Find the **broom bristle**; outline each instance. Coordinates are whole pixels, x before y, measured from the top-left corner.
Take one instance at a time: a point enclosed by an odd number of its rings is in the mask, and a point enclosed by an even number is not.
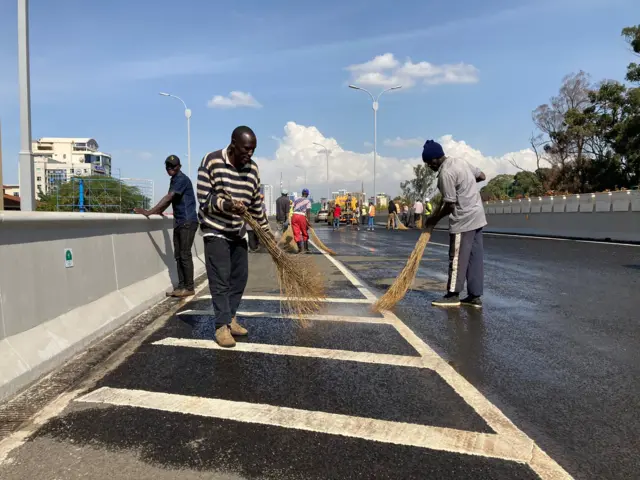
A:
[[[336,253],[336,252],[325,245],[320,239],[317,235],[315,231],[312,227],[309,227],[308,229],[313,242],[318,248],[335,257]]]
[[[294,240],[294,236],[291,225],[290,223],[287,229],[286,229],[278,243],[283,249],[294,253],[298,252],[298,248],[296,243]]]
[[[413,282],[417,273],[424,251],[430,239],[431,233],[431,229],[421,234],[405,266],[402,271],[387,291],[373,306],[373,310],[379,312],[383,310],[389,310],[395,306],[405,295],[407,291]]]
[[[322,305],[322,301],[326,298],[324,280],[322,275],[312,257],[304,255],[289,255],[282,250],[271,234],[263,230],[247,211],[242,217],[252,228],[271,256],[276,268],[279,285],[281,293],[285,298],[282,302],[286,310],[294,314],[302,325],[306,325],[305,316],[318,310]]]

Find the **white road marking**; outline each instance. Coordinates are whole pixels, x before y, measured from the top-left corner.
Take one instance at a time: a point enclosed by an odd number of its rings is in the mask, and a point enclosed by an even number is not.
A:
[[[610,242],[593,240],[591,240],[550,237],[530,235],[516,234],[505,233],[489,232],[484,231],[483,234],[493,236],[501,236],[515,238],[522,238],[542,240],[564,241],[567,242],[584,243],[604,245],[613,246],[640,247],[640,244],[620,243],[614,241]]]
[[[435,371],[474,409],[502,439],[512,439],[515,443],[525,441],[530,442],[533,448],[526,447],[526,462],[543,480],[572,479],[571,475],[541,449],[523,432],[519,429],[496,407],[473,386],[410,329],[391,311],[382,311],[383,316],[391,322],[406,341],[424,357],[434,364]],[[356,286],[366,289],[363,283],[339,261],[324,252],[320,252],[330,261]],[[370,291],[367,299],[372,298],[374,302],[378,299]]]
[[[365,299],[357,298],[326,298],[321,300],[321,302],[328,303],[346,303],[365,304],[369,304],[373,303],[370,299],[366,298]],[[276,301],[282,301],[287,300],[285,296],[268,295],[264,296],[254,295],[246,295],[241,298],[244,300]],[[211,295],[202,295],[194,300],[200,300],[211,299]],[[299,301],[317,301],[316,299],[308,298],[303,298]]]
[[[392,323],[385,318],[373,317],[349,316],[314,314],[308,314],[303,318],[310,321],[323,321],[334,322],[357,323],[386,324]],[[239,317],[265,317],[283,319],[300,320],[296,314],[277,313],[258,311],[239,311],[235,314]],[[179,316],[184,315],[198,315],[215,316],[214,310],[186,310],[176,314]]]
[[[286,356],[307,357],[375,364],[379,364],[419,368],[430,368],[434,365],[428,365],[424,358],[417,356],[408,356],[363,352],[359,352],[331,349],[251,343],[240,342],[233,348],[222,348],[214,340],[205,340],[178,338],[166,338],[152,343],[153,345],[183,347],[188,348],[218,350],[229,352],[257,353]]]
[[[146,391],[120,389],[103,387],[76,400],[82,402],[134,407],[258,424],[364,439],[372,441],[495,458],[525,463],[529,461],[533,448],[533,442],[525,438],[511,438],[499,435],[464,431],[446,428],[397,422],[276,406]]]

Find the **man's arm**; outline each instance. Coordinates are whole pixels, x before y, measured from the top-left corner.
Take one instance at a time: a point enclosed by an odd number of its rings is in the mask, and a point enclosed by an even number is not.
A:
[[[158,203],[158,204],[151,209],[147,210],[140,208],[134,208],[134,213],[141,214],[147,217],[158,214],[162,214],[171,204],[175,192],[170,192],[162,198]]]
[[[482,181],[486,180],[486,175],[478,168],[472,165],[468,162],[467,163],[467,164],[471,170],[476,180],[476,183],[482,182]]]
[[[259,175],[256,175],[257,179],[251,205],[247,209],[251,215],[260,225],[262,229],[268,232],[272,232],[271,231],[263,206],[263,202],[261,198],[259,189],[260,181]]]

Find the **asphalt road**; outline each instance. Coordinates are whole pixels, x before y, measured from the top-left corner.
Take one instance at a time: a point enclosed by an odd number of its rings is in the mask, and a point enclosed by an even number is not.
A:
[[[441,295],[446,285],[448,234],[436,231],[425,254],[414,288],[395,310],[399,317],[507,415],[513,421],[577,479],[640,479],[640,246],[633,246],[492,235],[485,235],[485,293],[483,310],[432,308],[429,302]],[[378,285],[380,295],[401,269],[402,263],[415,244],[419,232],[387,231],[383,228],[373,232],[330,232],[329,246],[340,250],[340,259],[370,285]]]
[[[485,236],[485,309],[434,309],[429,302],[443,293],[447,266],[447,234],[437,232],[428,247],[413,288],[393,312],[371,313],[371,303],[397,276],[416,241],[419,232],[326,230],[320,227],[317,234],[338,253],[335,262],[317,253],[312,257],[328,278],[328,301],[304,328],[281,309],[273,267],[266,254],[251,255],[249,284],[238,316],[251,332],[234,350],[220,350],[213,341],[212,315],[206,288],[193,300],[172,305],[171,309],[82,379],[78,385],[43,409],[34,421],[0,443],[0,478],[5,479],[304,479],[406,478],[479,479],[558,478],[637,479],[639,442],[640,364],[638,324],[640,248],[564,241]]]

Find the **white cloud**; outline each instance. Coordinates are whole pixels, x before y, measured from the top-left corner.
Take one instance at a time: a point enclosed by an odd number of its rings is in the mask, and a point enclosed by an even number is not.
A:
[[[479,71],[475,66],[464,63],[436,65],[425,61],[413,63],[409,57],[402,65],[391,53],[384,53],[365,63],[351,65],[346,68],[351,74],[351,82],[363,86],[391,87],[397,85],[401,85],[405,88],[410,88],[421,83],[425,85],[462,84],[477,83],[479,79]]]
[[[282,172],[283,186],[297,192],[305,186],[311,189],[312,196],[319,198],[326,195],[327,189],[326,158],[313,143],[321,143],[331,150],[329,170],[330,190],[334,191],[340,188],[346,188],[353,191],[359,191],[364,180],[364,190],[370,194],[372,190],[373,164],[373,152],[363,153],[346,150],[342,148],[336,139],[325,137],[316,127],[300,125],[289,121],[284,128],[284,136],[278,139],[278,146],[273,159],[256,157],[260,169],[262,182],[278,188]],[[508,153],[499,157],[486,156],[463,141],[455,140],[452,135],[446,135],[438,139],[448,156],[462,158],[481,168],[489,178],[501,173],[516,173],[518,170],[510,164],[510,159],[515,159],[522,168],[535,169],[535,154],[530,150]],[[415,147],[415,155],[411,157],[394,157],[378,155],[376,167],[376,191],[394,195],[400,193],[399,182],[412,178],[414,166],[421,163],[421,145]],[[307,175],[307,185],[304,185],[304,170],[298,167],[305,167]]]
[[[424,145],[425,141],[420,138],[405,138],[397,137],[394,139],[385,139],[382,145],[394,148],[421,147]]]
[[[208,103],[207,106],[211,108],[236,108],[240,107],[257,108],[262,108],[262,105],[249,93],[238,91],[231,91],[228,97],[226,97],[219,95],[214,96]]]

